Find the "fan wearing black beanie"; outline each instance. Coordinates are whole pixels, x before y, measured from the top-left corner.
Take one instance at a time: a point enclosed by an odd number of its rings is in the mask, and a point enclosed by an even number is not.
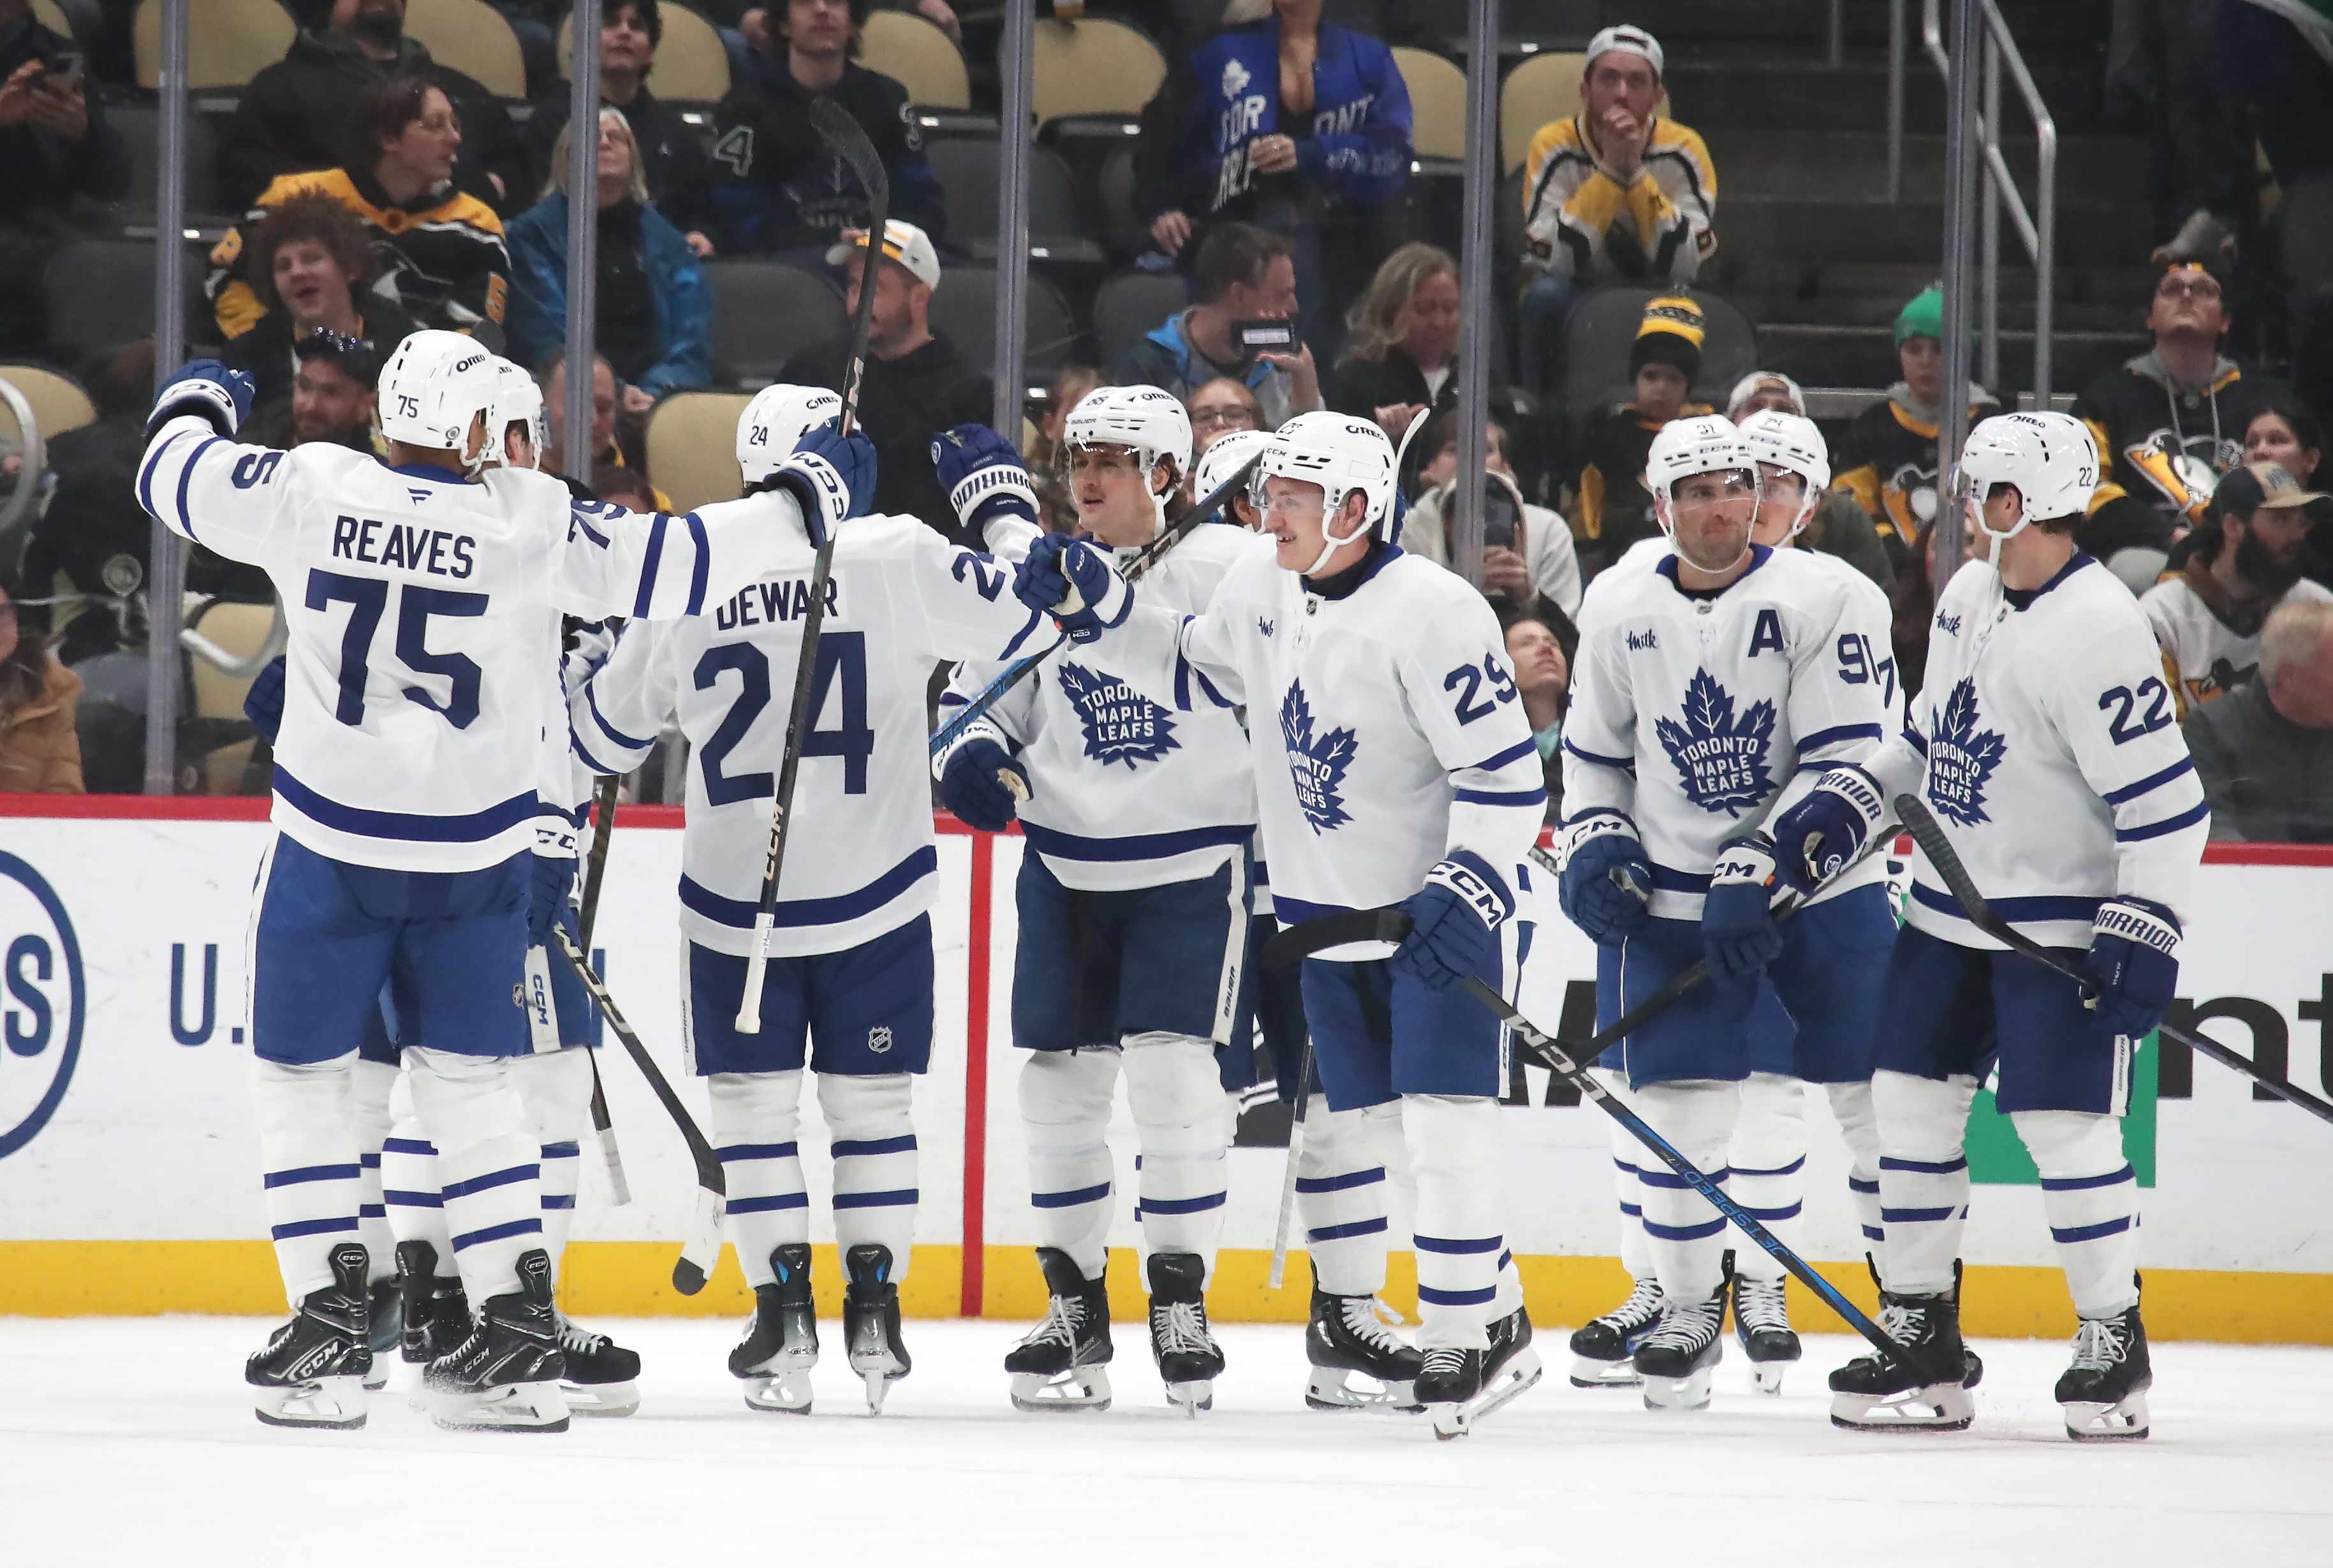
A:
[[[1703,311],[1690,297],[1659,297],[1648,301],[1629,356],[1636,393],[1631,401],[1602,417],[1590,435],[1587,462],[1580,473],[1574,517],[1583,569],[1591,573],[1618,559],[1635,543],[1659,532],[1642,476],[1653,437],[1664,425],[1679,416],[1711,413],[1709,406],[1687,402],[1701,365],[1705,330]]]

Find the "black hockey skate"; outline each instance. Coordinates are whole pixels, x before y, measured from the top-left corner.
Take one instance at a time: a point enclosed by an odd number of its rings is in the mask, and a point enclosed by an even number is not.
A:
[[[1666,1302],[1659,1324],[1639,1343],[1633,1362],[1643,1386],[1643,1401],[1647,1410],[1698,1410],[1708,1407],[1714,1368],[1723,1358],[1723,1331],[1728,1291],[1723,1280],[1715,1293],[1699,1303]]]
[[[559,1386],[567,1371],[560,1337],[560,1320],[552,1302],[552,1272],[547,1252],[538,1248],[522,1254],[516,1266],[520,1290],[485,1301],[470,1335],[459,1347],[430,1362],[423,1376],[423,1394],[431,1416],[439,1425],[456,1429],[559,1432],[569,1427],[569,1409]]]
[[[437,1252],[432,1243],[416,1240],[398,1243],[396,1250],[401,1353],[405,1362],[427,1365],[455,1349],[469,1337],[474,1324],[459,1275],[437,1275]]]
[[[265,1348],[246,1359],[246,1382],[254,1390],[254,1413],[263,1424],[355,1430],[365,1426],[369,1411],[366,1387],[374,1359],[367,1343],[370,1324],[366,1248],[353,1242],[336,1248],[329,1257],[334,1283],[305,1296],[293,1316],[272,1335]]]
[[[2146,1395],[2152,1383],[2147,1345],[2137,1304],[2114,1318],[2082,1318],[2072,1345],[2072,1363],[2055,1386],[2055,1399],[2062,1406],[2069,1437],[2078,1440],[2143,1439],[2149,1435],[2149,1415]]]
[[[1487,1325],[1488,1349],[1482,1351],[1440,1347],[1426,1351],[1415,1385],[1416,1396],[1429,1417],[1438,1440],[1446,1440],[1468,1434],[1476,1421],[1507,1404],[1540,1380],[1542,1365],[1531,1347],[1532,1329],[1525,1311],[1520,1308]]]
[[[1589,1322],[1572,1334],[1569,1343],[1575,1360],[1569,1378],[1574,1386],[1584,1388],[1634,1386],[1639,1382],[1632,1358],[1638,1344],[1659,1324],[1664,1299],[1656,1280],[1647,1277],[1635,1280],[1630,1296],[1619,1306]]]
[[[876,1244],[852,1245],[845,1256],[844,1323],[849,1363],[864,1382],[869,1413],[880,1414],[890,1385],[908,1375],[913,1363],[903,1343],[898,1287],[891,1276],[893,1259],[888,1248]]]
[[[1166,1401],[1191,1417],[1212,1408],[1213,1380],[1224,1371],[1224,1357],[1208,1325],[1204,1294],[1205,1272],[1203,1259],[1195,1253],[1155,1253],[1147,1261],[1150,1298],[1149,1326],[1154,1359],[1166,1387]]]
[[[367,1345],[373,1354],[373,1367],[365,1379],[366,1389],[377,1391],[386,1386],[391,1363],[400,1345],[402,1319],[400,1285],[393,1274],[370,1283],[368,1289],[370,1317]]]
[[[1373,1296],[1334,1296],[1314,1288],[1305,1343],[1311,1372],[1305,1400],[1310,1408],[1324,1410],[1363,1409],[1415,1413],[1421,1410],[1413,1386],[1423,1361],[1423,1353],[1395,1334],[1383,1321]],[[1352,1386],[1355,1375],[1377,1385],[1376,1389]]]
[[[580,1327],[562,1315],[558,1317],[559,1339],[566,1364],[560,1389],[572,1414],[597,1417],[621,1417],[634,1412],[640,1403],[637,1382],[641,1362],[637,1353],[616,1344],[609,1336]]]
[[[811,1275],[811,1249],[807,1244],[784,1244],[773,1250],[770,1262],[776,1277],[773,1284],[755,1286],[755,1311],[744,1339],[730,1353],[727,1364],[733,1375],[744,1382],[744,1398],[749,1408],[771,1412],[805,1414],[811,1410],[812,1394],[810,1374],[819,1357],[819,1342]]]
[[[1734,1333],[1748,1360],[1754,1389],[1762,1392],[1779,1396],[1787,1367],[1800,1359],[1802,1352],[1799,1337],[1788,1324],[1785,1281],[1781,1280],[1754,1280],[1736,1274],[1733,1280],[1733,1301]]]
[[[1910,1429],[1961,1430],[1972,1424],[1974,1408],[1967,1391],[1974,1382],[1959,1331],[1957,1291],[1931,1296],[1902,1296],[1882,1289],[1879,1325],[1905,1351],[1905,1359],[1896,1361],[1870,1353],[1831,1372],[1829,1382],[1834,1395],[1830,1420],[1838,1427],[1867,1430]],[[1961,1378],[1936,1380],[1935,1368],[1961,1368]]]
[[[1106,1278],[1086,1280],[1075,1261],[1059,1248],[1039,1248],[1036,1251],[1050,1293],[1047,1317],[1008,1353],[1003,1366],[1012,1378],[1011,1397],[1014,1407],[1026,1411],[1108,1410],[1112,1396],[1104,1367],[1112,1358]]]

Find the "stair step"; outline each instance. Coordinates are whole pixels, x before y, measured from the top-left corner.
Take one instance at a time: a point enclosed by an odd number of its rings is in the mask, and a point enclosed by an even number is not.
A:
[[[1804,196],[1871,200],[1885,199],[1887,146],[1884,129],[1825,132],[1762,127],[1730,129],[1712,145],[1723,201],[1739,196]],[[2083,135],[2060,139],[2056,174],[2059,193],[2079,192],[2084,201],[2152,202],[2154,158],[2149,145],[2136,138]],[[1909,199],[1941,202],[1944,175],[1944,146],[1942,135],[1906,135],[1903,194]],[[2002,152],[2022,199],[2031,206],[2037,179],[2036,144],[2029,138],[2005,142]]]
[[[1887,80],[1882,64],[1852,61],[1836,70],[1817,60],[1745,62],[1721,49],[1711,58],[1671,57],[1666,76],[1675,117],[1717,142],[1712,129],[1743,128],[1856,133],[1885,130]],[[2033,73],[2061,137],[2098,129],[2095,101],[2098,72],[2093,66],[2038,63]],[[1923,54],[1906,58],[1906,120],[1907,130],[1940,133],[1945,115],[1942,81]],[[2004,117],[2011,132],[2031,128],[2021,100],[2005,88]]]
[[[1739,266],[1758,266],[1777,259],[1802,265],[1829,263],[1920,263],[1941,254],[1943,221],[1941,203],[1908,201],[1895,205],[1842,200],[1722,196],[1714,223],[1723,255],[1730,253]],[[2141,205],[2062,203],[2058,214],[2057,248],[2059,265],[2123,265],[2146,256],[2153,240],[2150,213]],[[2012,234],[2003,238],[2003,260],[2022,250]]]
[[[1738,0],[1632,0],[1625,18],[1652,32],[1674,55],[1684,43],[1699,46],[1727,41],[1769,49],[1800,46],[1817,55],[1827,47],[1830,0],[1762,0],[1752,5]],[[2002,5],[2002,15],[2022,54],[2031,61],[2063,53],[2095,53],[2102,47],[2111,23],[2109,0],[2014,0]],[[1849,50],[1884,50],[1888,36],[1888,9],[1886,0],[1848,0],[1844,15],[1843,39]],[[1915,51],[1920,49],[1921,7],[1916,0],[1906,0],[1906,44]]]

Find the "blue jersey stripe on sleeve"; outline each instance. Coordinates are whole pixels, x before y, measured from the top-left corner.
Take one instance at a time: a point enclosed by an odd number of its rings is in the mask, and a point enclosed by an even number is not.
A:
[[[649,538],[640,575],[634,610],[635,619],[649,616],[653,591],[659,568],[669,517],[662,512],[653,514]]]
[[[1563,750],[1589,763],[1627,771],[1633,774],[1635,768],[1633,758],[1602,756],[1584,750],[1567,738],[1560,742]]]
[[[1493,772],[1511,763],[1523,760],[1535,754],[1537,748],[1534,740],[1527,739],[1473,766],[1475,771]]]
[[[2102,798],[2107,804],[2117,806],[2131,801],[2194,771],[2192,757],[2183,757],[2177,763],[2146,778],[2107,793]]]
[[[1494,791],[1460,789],[1454,792],[1455,802],[1500,807],[1543,807],[1548,798],[1544,787],[1517,791]]]
[[[644,750],[652,746],[654,741],[633,738],[615,729],[605,718],[596,703],[596,690],[594,685],[587,684],[584,689],[588,709],[594,720],[609,738],[619,745],[631,750]]]
[[[1848,724],[1819,731],[1800,738],[1795,742],[1800,753],[1856,740],[1880,740],[1884,733],[1878,724]]]
[[[709,570],[709,545],[706,528],[696,512],[691,511],[682,518],[690,531],[693,548],[691,582],[686,613],[693,617],[702,613],[708,585]]]
[[[2210,815],[2209,801],[2200,801],[2188,810],[2164,820],[2130,828],[2117,828],[2115,836],[2117,842],[2136,842],[2165,836],[2207,820]]]
[[[443,817],[382,811],[349,806],[322,796],[289,774],[279,761],[274,771],[274,790],[287,804],[322,827],[360,837],[413,842],[475,843],[533,820],[539,802],[533,790],[470,814]]]

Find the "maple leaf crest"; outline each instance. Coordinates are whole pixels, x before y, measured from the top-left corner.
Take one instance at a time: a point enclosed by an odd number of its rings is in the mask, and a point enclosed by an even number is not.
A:
[[[1984,790],[2005,752],[2005,741],[1997,731],[1979,729],[1980,714],[1973,678],[1964,677],[1951,690],[1928,745],[1925,794],[1938,815],[1966,827],[1990,821],[1984,808]]]
[[[1121,761],[1133,772],[1140,763],[1154,761],[1180,746],[1166,709],[1133,691],[1124,681],[1065,660],[1058,667],[1060,685],[1080,722],[1086,756],[1106,766]]]
[[[1774,703],[1762,698],[1736,720],[1734,699],[1704,670],[1696,670],[1686,687],[1681,722],[1664,717],[1656,722],[1656,733],[1679,775],[1684,793],[1692,803],[1706,811],[1736,817],[1764,801],[1771,788],[1766,761],[1777,718]]]
[[[1226,62],[1222,76],[1222,91],[1226,100],[1236,100],[1243,94],[1252,80],[1251,74],[1238,59],[1233,58]]]
[[[1300,681],[1291,684],[1279,712],[1285,752],[1298,805],[1315,833],[1329,831],[1351,820],[1341,801],[1341,783],[1357,750],[1357,736],[1351,728],[1336,728],[1316,736],[1313,716]]]

